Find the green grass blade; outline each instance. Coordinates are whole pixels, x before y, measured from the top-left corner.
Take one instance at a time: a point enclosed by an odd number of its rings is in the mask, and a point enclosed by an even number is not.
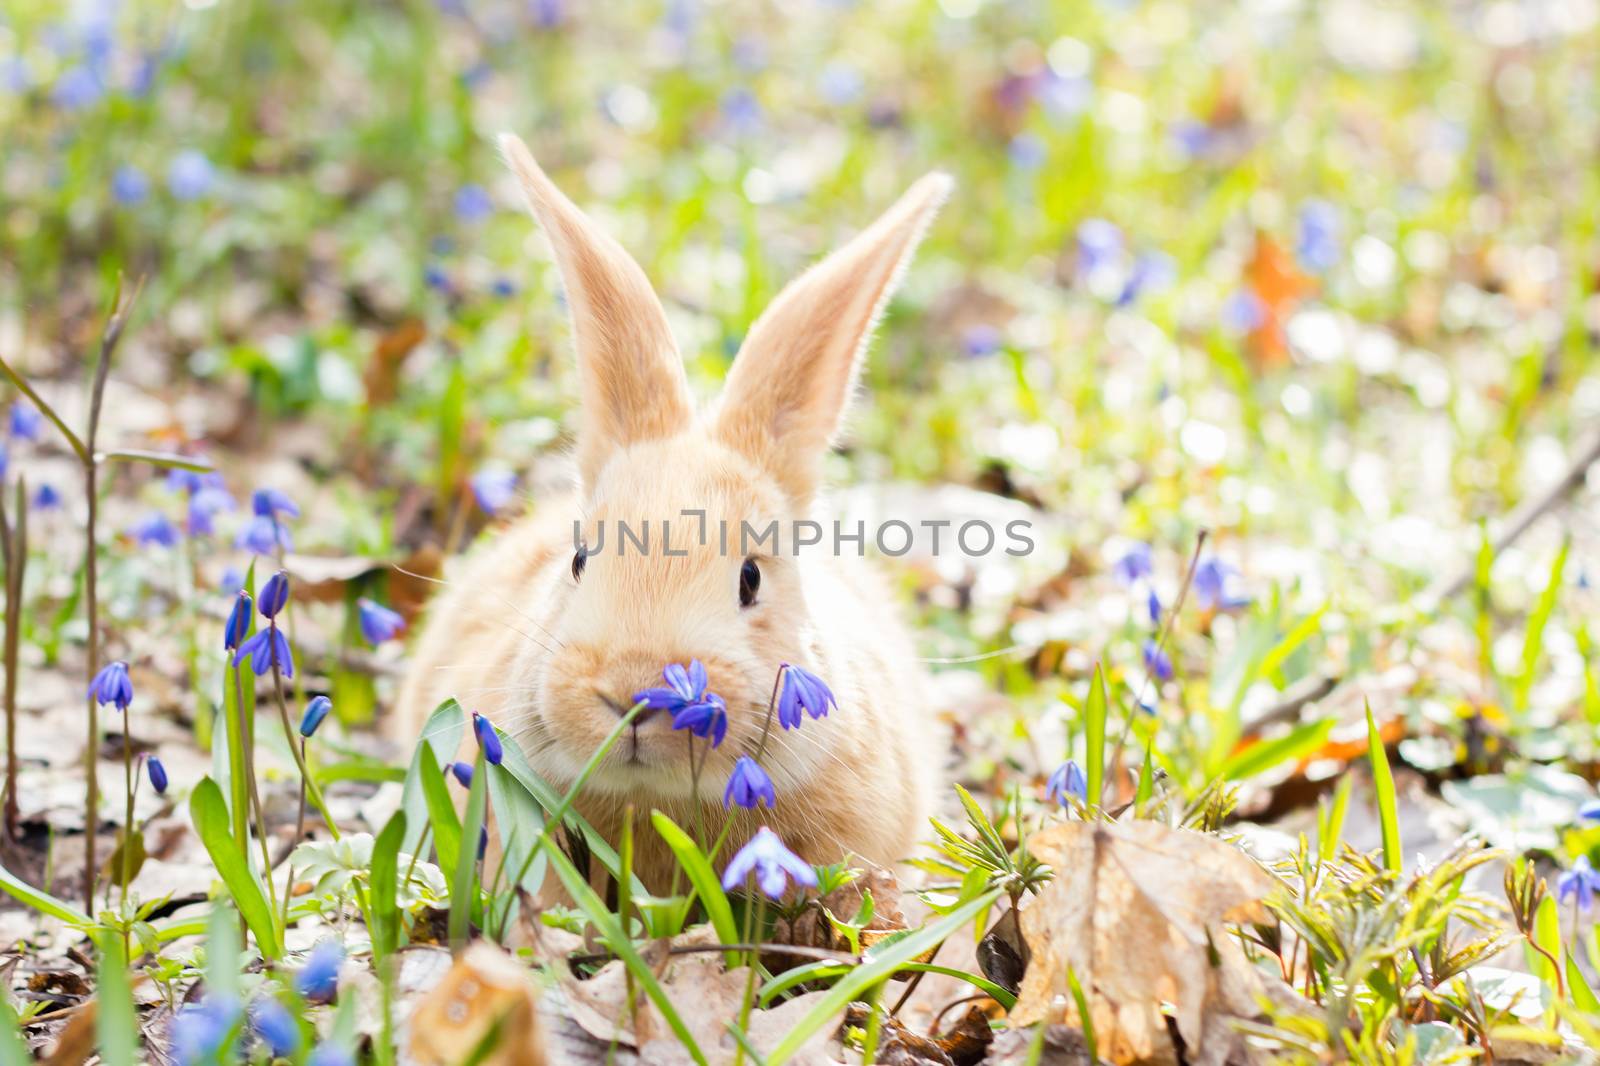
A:
[[[1252,680],[1261,677],[1272,678],[1288,659],[1310,638],[1319,632],[1322,621],[1330,606],[1326,603],[1298,623],[1274,646],[1263,656],[1253,672]],[[1241,686],[1240,699],[1249,685]]]
[[[406,816],[404,810],[397,810],[375,839],[372,858],[371,877],[371,906],[374,925],[372,940],[375,957],[380,961],[400,946],[401,926],[398,901],[398,858],[406,827]]]
[[[402,809],[407,817],[407,832],[399,850],[407,854],[416,854],[429,819],[430,812],[421,779],[421,768],[426,754],[431,752],[431,760],[436,765],[454,759],[465,731],[465,712],[454,698],[442,702],[429,716],[424,726],[406,775],[402,796]]]
[[[1349,774],[1342,776],[1331,800],[1319,817],[1318,842],[1319,855],[1324,862],[1330,861],[1337,855],[1341,843],[1353,782]]]
[[[1097,662],[1085,709],[1086,749],[1086,778],[1088,803],[1092,808],[1101,804],[1105,772],[1106,722],[1109,702],[1102,667]]]
[[[1221,775],[1225,780],[1234,781],[1244,780],[1266,771],[1286,761],[1315,750],[1323,745],[1337,721],[1333,716],[1300,725],[1281,737],[1256,743],[1232,756],[1223,766]]]
[[[136,1012],[127,973],[127,961],[121,936],[107,929],[95,937],[99,948],[95,1016],[96,1042],[102,1066],[134,1066],[140,1044]]]
[[[855,968],[834,985],[799,1022],[794,1025],[767,1057],[769,1063],[778,1066],[799,1050],[818,1030],[867,989],[886,979],[903,966],[939,944],[993,904],[1002,893],[996,889],[968,902],[945,917],[897,941],[872,957],[868,962]]]
[[[257,941],[258,946],[265,957],[275,960],[281,953],[274,917],[262,892],[261,885],[237,849],[229,831],[229,814],[220,787],[209,777],[204,777],[196,787],[190,799],[191,816],[196,830],[231,898]]]
[[[1092,1017],[1081,985],[1073,969],[1069,967],[1067,971],[1067,978],[1070,992],[1077,1010],[1087,1054],[1087,1061],[1092,1063],[1099,1062],[1097,1039]]]
[[[1381,828],[1385,867],[1397,873],[1402,870],[1403,865],[1394,780],[1381,737],[1368,703],[1366,714],[1368,733],[1368,752]]]
[[[1548,579],[1529,616],[1521,656],[1521,670],[1513,687],[1512,708],[1519,713],[1528,711],[1530,692],[1537,678],[1538,669],[1543,655],[1544,633],[1557,604],[1570,547],[1570,539],[1564,539],[1554,559]]]
[[[724,944],[740,943],[741,935],[728,899],[708,859],[691,837],[678,826],[664,813],[658,810],[652,812],[652,822],[657,832],[670,848],[706,910],[709,920]],[[739,952],[728,952],[726,961],[730,969],[738,964]]]
[[[434,843],[441,871],[455,871],[461,847],[462,829],[440,765],[430,757],[424,757],[420,767],[420,778],[425,799],[427,816],[432,825]]]
[[[448,927],[451,949],[458,951],[465,946],[478,893],[477,879],[478,847],[484,827],[487,782],[486,761],[480,749],[476,759],[461,830],[457,858],[451,890]]]
[[[558,846],[547,835],[541,839],[551,866],[574,902],[595,926],[611,951],[621,959],[640,987],[660,1011],[685,1050],[696,1063],[705,1066],[707,1061],[675,1006],[661,987],[651,967],[638,953],[630,937],[626,935],[616,917],[583,878]]]
[[[86,927],[94,924],[93,919],[72,905],[23,881],[4,867],[0,865],[0,890],[35,910],[75,926]]]
[[[1135,813],[1142,813],[1153,797],[1154,781],[1154,769],[1152,757],[1152,744],[1147,743],[1142,763],[1140,775],[1135,794]]]

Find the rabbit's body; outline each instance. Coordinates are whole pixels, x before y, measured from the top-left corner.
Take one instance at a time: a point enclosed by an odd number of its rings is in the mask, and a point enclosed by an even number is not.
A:
[[[882,584],[853,541],[838,553],[824,514],[822,543],[794,551],[793,532],[815,509],[818,467],[850,390],[855,361],[887,292],[946,188],[942,178],[922,182],[873,228],[790,287],[752,329],[719,405],[706,415],[695,413],[663,313],[635,264],[555,190],[517,141],[506,150],[558,255],[573,312],[586,418],[578,442],[579,492],[569,500],[544,502],[469,561],[432,609],[400,694],[397,721],[414,738],[432,708],[451,694],[516,737],[534,769],[558,788],[566,789],[639,691],[660,684],[664,665],[700,660],[727,707],[727,737],[714,748],[690,738],[665,712],[648,712],[615,745],[580,794],[579,811],[614,843],[627,805],[637,812],[637,868],[650,890],[666,891],[674,861],[644,819],[659,808],[684,827],[715,833],[724,821],[723,793],[736,758],[754,755],[775,784],[776,806],[739,813],[725,856],[763,823],[810,862],[835,862],[850,854],[884,865],[909,855],[925,824],[940,757],[915,655]],[[831,685],[838,707],[788,730],[766,720],[774,684],[785,663],[808,669]],[[648,531],[648,547],[622,538],[622,527]],[[779,541],[756,539],[776,524]],[[586,550],[574,551],[575,521]],[[698,812],[689,796],[698,773]]]

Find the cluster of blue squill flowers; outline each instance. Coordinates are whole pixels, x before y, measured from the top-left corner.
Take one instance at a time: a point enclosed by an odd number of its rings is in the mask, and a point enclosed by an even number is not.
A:
[[[243,1043],[235,1050],[241,1062],[259,1049],[272,1059],[293,1059],[311,1066],[353,1066],[355,1059],[349,1048],[336,1039],[325,1040],[300,1061],[304,1031],[309,1028],[277,998],[264,990],[243,1010],[237,998],[213,992],[179,1009],[170,1023],[169,1039],[174,1060],[181,1066],[193,1066],[220,1061],[237,1036]],[[317,942],[292,980],[293,991],[306,1003],[323,1004],[333,1001],[337,993],[339,971],[346,953],[336,940],[327,939]]]
[[[777,804],[776,785],[760,763],[774,718],[784,730],[800,729],[806,715],[817,721],[838,705],[832,691],[821,678],[801,667],[784,662],[780,668],[763,731],[754,754],[738,756],[722,796],[725,810],[771,808]],[[634,703],[671,714],[673,727],[705,742],[709,748],[719,747],[727,733],[727,708],[724,698],[708,689],[709,679],[705,665],[696,658],[686,664],[670,663],[663,670],[664,685],[633,694]],[[814,888],[818,883],[814,868],[786,847],[776,833],[764,825],[729,862],[722,877],[725,889],[732,891],[754,875],[762,892],[774,900],[781,899],[792,883]]]

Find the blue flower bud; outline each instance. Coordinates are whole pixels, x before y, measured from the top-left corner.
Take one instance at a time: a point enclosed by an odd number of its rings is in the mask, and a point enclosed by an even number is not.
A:
[[[474,731],[481,748],[488,763],[497,765],[501,763],[503,758],[503,745],[491,722],[475,712],[472,717]]]
[[[251,624],[252,599],[247,592],[240,590],[228,618],[225,629],[224,648],[229,651],[236,650],[248,637]]]
[[[148,776],[152,786],[158,794],[164,794],[167,790],[169,783],[168,775],[160,759],[154,755],[148,759],[147,766]]]
[[[263,588],[258,603],[258,608],[263,617],[273,620],[286,604],[289,596],[289,578],[285,571],[279,570],[270,577]]]
[[[327,716],[332,708],[331,700],[325,695],[319,695],[308,702],[299,725],[299,731],[302,736],[308,738],[312,736]]]

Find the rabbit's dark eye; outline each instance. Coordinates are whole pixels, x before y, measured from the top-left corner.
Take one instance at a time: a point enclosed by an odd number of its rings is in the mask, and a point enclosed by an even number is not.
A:
[[[761,578],[761,571],[754,559],[747,558],[744,562],[740,574],[739,594],[741,607],[749,607],[754,603],[760,586]]]
[[[571,566],[571,572],[575,582],[580,580],[586,564],[587,552],[583,549],[579,549],[575,554]]]

